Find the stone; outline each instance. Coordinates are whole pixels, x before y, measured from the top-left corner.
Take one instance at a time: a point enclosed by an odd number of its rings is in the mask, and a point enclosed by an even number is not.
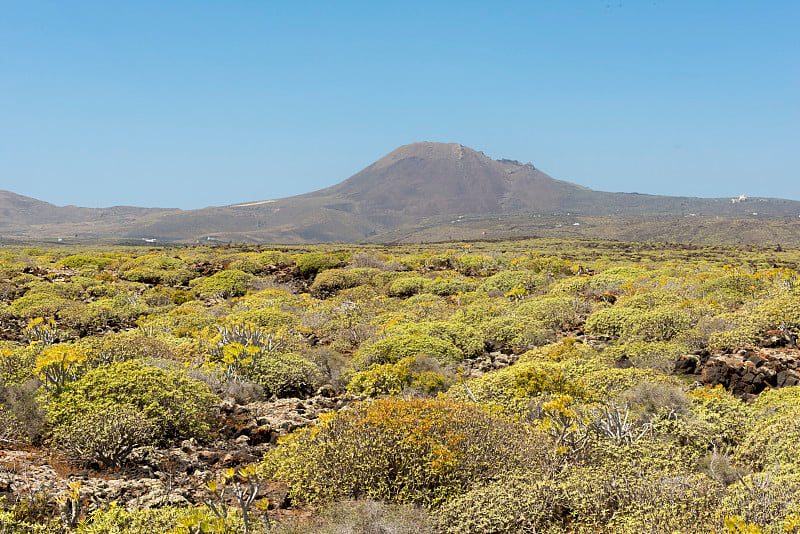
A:
[[[329,398],[335,397],[337,394],[336,389],[332,385],[328,384],[324,384],[317,390],[316,395],[319,396]]]
[[[225,397],[220,403],[219,407],[221,412],[226,413],[232,413],[236,410],[237,405],[235,401],[232,397]]]

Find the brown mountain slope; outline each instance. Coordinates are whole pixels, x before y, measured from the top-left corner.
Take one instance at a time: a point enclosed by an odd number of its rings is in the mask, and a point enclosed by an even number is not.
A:
[[[800,242],[797,219],[800,214],[800,202],[778,199],[753,198],[734,203],[728,198],[711,199],[600,192],[552,178],[531,165],[509,160],[494,160],[463,145],[425,142],[402,146],[339,184],[321,190],[293,197],[187,211],[120,207],[97,209],[55,206],[9,193],[0,193],[0,227],[4,235],[39,238],[73,234],[87,239],[98,238],[134,239],[153,238],[170,241],[209,240],[273,243],[347,242],[411,240],[443,240],[459,236],[482,237],[569,234],[604,237],[624,236],[628,239],[683,240],[702,242],[736,239],[746,243],[764,236],[779,236],[783,243]],[[737,235],[725,234],[725,225],[749,229]]]
[[[0,227],[15,228],[36,225],[67,225],[79,223],[90,223],[94,222],[111,225],[118,225],[133,222],[149,215],[181,211],[176,209],[147,208],[124,206],[117,206],[106,208],[87,208],[72,206],[61,207],[45,202],[8,191],[0,190]]]
[[[362,213],[374,215],[393,213],[414,217],[464,213],[502,213],[521,210],[543,210],[561,203],[563,199],[584,188],[565,182],[555,180],[528,164],[523,166],[517,162],[492,160],[483,154],[462,145],[425,142],[402,146],[345,181],[330,188],[306,196],[313,198],[327,196],[358,204]]]
[[[413,219],[444,215],[570,212],[585,215],[674,215],[743,216],[755,211],[774,216],[790,216],[800,214],[800,202],[777,199],[750,199],[746,202],[733,203],[729,197],[713,199],[648,195],[633,193],[615,193],[596,191],[568,182],[554,179],[531,165],[509,160],[493,160],[482,153],[458,144],[423,142],[402,146],[340,184],[319,191],[280,201],[315,200],[330,208],[364,215],[380,225],[384,217],[388,226]]]

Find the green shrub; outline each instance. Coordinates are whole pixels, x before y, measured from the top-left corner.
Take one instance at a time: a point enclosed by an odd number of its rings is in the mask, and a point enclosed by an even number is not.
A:
[[[640,369],[631,367],[626,369],[610,368],[604,368],[587,373],[577,380],[577,385],[584,393],[584,398],[589,401],[600,402],[613,398],[623,392],[643,383],[657,383],[675,386],[681,384],[676,378],[651,369]]]
[[[749,524],[752,530],[738,530],[738,532],[777,533],[797,532],[800,518],[800,475],[776,475],[770,472],[745,475],[725,489],[725,493],[720,500],[717,513],[720,517],[737,518],[739,523]],[[752,525],[759,527],[758,531]]]
[[[185,285],[198,275],[194,272],[188,269],[188,263],[180,258],[155,253],[142,256],[124,262],[119,265],[118,270],[120,279],[153,285],[158,284],[172,286]]]
[[[643,290],[631,295],[624,296],[617,301],[616,305],[622,307],[628,307],[647,310],[668,305],[679,305],[683,300],[680,295],[673,292],[669,292],[660,290]]]
[[[313,283],[310,288],[312,294],[324,297],[335,293],[342,290],[359,286],[369,282],[369,280],[379,272],[377,269],[367,269],[360,268],[356,269],[329,269],[319,273],[315,278]]]
[[[24,318],[49,317],[55,316],[58,312],[76,304],[75,302],[49,293],[29,293],[14,300],[9,306],[9,310],[16,315]]]
[[[314,393],[322,381],[322,374],[316,365],[299,354],[288,353],[284,354],[279,353],[256,359],[250,379],[254,382],[264,387],[264,392],[267,396],[286,397],[306,397]]]
[[[725,306],[730,307],[734,307],[739,306],[747,300],[753,298],[767,288],[767,282],[763,279],[753,275],[745,274],[733,274],[716,277],[703,282],[700,287],[700,291],[707,296],[715,299]]]
[[[426,511],[420,506],[392,504],[371,500],[348,500],[339,502],[320,508],[309,520],[299,524],[290,523],[285,526],[279,523],[273,530],[274,534],[379,534],[433,534]]]
[[[611,336],[621,336],[632,323],[640,319],[643,313],[639,310],[632,308],[614,307],[602,308],[591,314],[587,319],[585,323],[586,332]]]
[[[763,392],[752,402],[752,408],[755,414],[767,416],[776,413],[781,413],[789,416],[800,410],[800,386],[793,386],[776,389],[771,389]]]
[[[109,305],[109,299],[104,299],[87,304],[79,302],[58,312],[58,322],[74,336],[81,337],[93,332],[101,331],[111,327],[117,327],[122,325],[131,326],[139,315],[151,310],[145,306],[137,308],[130,306],[118,307]]]
[[[31,380],[23,384],[6,384],[0,381],[0,441],[9,442],[40,443],[45,426],[45,412],[37,399],[36,392],[39,387],[38,381]]]
[[[166,334],[178,337],[187,337],[215,323],[215,319],[208,314],[205,308],[198,306],[193,300],[165,314],[153,315],[141,318],[137,323],[142,333],[150,338]]]
[[[485,293],[480,292],[476,292],[469,295],[480,295],[479,299],[464,304],[452,315],[451,320],[457,321],[477,327],[486,321],[496,317],[500,317],[511,312],[512,307],[507,299],[487,297]]]
[[[315,427],[298,430],[282,440],[277,448],[267,453],[263,464],[266,477],[287,482],[292,500],[300,502],[322,503],[348,498],[371,498],[391,502],[436,505],[466,490],[474,483],[489,479],[514,467],[529,463],[536,446],[528,430],[504,418],[489,414],[476,406],[441,400],[387,398],[360,405],[324,418]]]
[[[623,360],[629,360],[636,368],[647,368],[669,373],[674,369],[675,363],[686,351],[685,347],[679,342],[673,341],[629,341],[627,342],[618,342],[606,348],[604,354],[611,360],[617,362]]]
[[[254,324],[261,328],[269,330],[277,330],[290,327],[299,323],[299,319],[295,316],[275,308],[262,308],[239,312],[229,315],[229,319],[242,321]]]
[[[186,534],[193,533],[185,526],[192,524],[199,518],[211,519],[215,517],[209,509],[184,506],[167,506],[156,508],[139,508],[127,509],[113,501],[105,508],[93,510],[77,527],[77,534],[148,534],[163,533]],[[242,528],[240,514],[235,514],[232,509],[229,513],[228,522],[232,532],[240,532]]]
[[[184,438],[204,436],[210,429],[211,409],[218,400],[204,384],[187,378],[184,372],[166,370],[149,366],[138,359],[126,362],[114,363],[91,370],[78,380],[66,385],[62,391],[51,398],[48,408],[48,417],[56,442],[66,445],[65,441],[74,437],[77,431],[87,428],[87,417],[96,418],[122,410],[129,414],[138,414],[140,424],[152,427],[152,435],[136,444],[140,445],[152,442],[161,444]],[[98,454],[100,450],[89,450],[88,454]]]
[[[471,276],[484,275],[488,274],[496,270],[497,266],[497,261],[493,258],[489,256],[478,254],[464,254],[458,258],[457,269],[460,273]]]
[[[139,331],[123,331],[116,334],[109,334],[99,337],[87,338],[81,341],[89,347],[94,365],[116,362],[122,362],[130,360],[151,358],[157,360],[177,359],[179,355],[172,345],[162,340],[145,336]]]
[[[389,284],[398,279],[407,277],[411,276],[409,272],[393,271],[386,271],[375,275],[372,279],[372,284],[379,288],[386,288]]]
[[[0,525],[3,529],[3,534],[49,534],[54,531],[46,524],[32,522],[19,519],[16,517],[14,511],[8,511],[0,509]]]
[[[477,326],[487,341],[500,346],[523,350],[547,343],[550,338],[543,323],[528,317],[512,315],[506,315],[492,318]]]
[[[235,261],[230,264],[230,269],[239,270],[251,274],[255,275],[261,273],[264,269],[263,264],[259,261],[255,259],[247,258],[243,258]]]
[[[406,357],[395,363],[377,364],[371,366],[368,370],[360,372],[354,374],[347,387],[349,393],[366,395],[373,397],[385,395],[398,395],[408,388],[421,392],[429,394],[444,390],[449,384],[450,380],[445,376],[431,369],[436,369],[435,361],[428,358]]]
[[[521,257],[515,258],[509,262],[509,268],[515,270],[520,270],[522,269],[529,270],[535,273],[543,272],[551,275],[566,274],[571,274],[571,263],[561,258],[553,256],[542,256],[532,252]]]
[[[122,464],[135,447],[149,443],[156,435],[155,425],[140,409],[129,404],[112,406],[98,406],[89,408],[69,423],[58,427],[55,433],[58,444],[69,451],[73,457],[85,461],[89,459],[97,461],[106,466],[118,466]]]
[[[9,385],[21,384],[33,378],[37,357],[43,347],[39,345],[22,347],[0,347],[0,382]]]
[[[782,407],[776,413],[760,417],[753,427],[746,433],[737,451],[736,458],[745,463],[753,470],[757,472],[770,470],[800,475],[800,459],[797,454],[797,443],[800,438],[800,407],[795,402],[792,408]]]
[[[567,394],[580,397],[582,392],[572,379],[566,374],[564,364],[556,362],[522,360],[516,364],[468,381],[469,392],[480,403],[499,407],[505,412],[521,415],[527,412],[531,398],[552,395]],[[471,398],[463,385],[456,384],[447,391],[447,397],[467,401]]]
[[[234,270],[221,271],[199,281],[194,287],[198,294],[203,297],[226,298],[241,296],[245,294],[253,277],[251,274],[242,271]]]
[[[551,282],[547,275],[537,274],[533,271],[525,270],[519,271],[502,271],[487,278],[479,287],[482,292],[499,291],[506,293],[519,288],[523,288],[529,292],[535,292],[543,289]]]
[[[81,254],[77,254],[66,257],[59,261],[58,264],[64,267],[75,269],[79,269],[88,265],[94,266],[100,270],[102,270],[115,261],[113,258],[103,257],[94,257]]]
[[[624,333],[627,336],[648,341],[668,341],[688,330],[692,325],[692,320],[687,310],[671,307],[663,307],[646,311],[628,323]]]
[[[750,345],[754,343],[758,340],[758,335],[750,329],[745,327],[741,327],[733,330],[722,331],[713,333],[709,339],[709,347],[715,350],[733,350],[746,345]]]
[[[441,296],[447,296],[470,291],[475,288],[475,284],[467,281],[451,278],[445,278],[441,279],[437,278],[425,290],[429,292]]]
[[[553,528],[560,523],[566,523],[566,518],[562,518],[559,508],[561,503],[566,501],[565,488],[554,480],[525,474],[512,474],[487,485],[477,487],[465,494],[455,498],[446,503],[435,512],[433,521],[437,531],[446,534],[471,534],[475,533],[498,534],[508,534],[546,532],[565,532]]]
[[[455,321],[426,321],[411,323],[401,323],[386,330],[392,335],[401,334],[413,335],[420,334],[437,338],[450,343],[461,353],[459,359],[467,359],[476,357],[482,354],[484,349],[483,336],[480,331],[469,325]]]
[[[278,307],[279,308],[300,306],[304,304],[304,296],[296,295],[281,287],[270,287],[256,292],[251,292],[237,301],[239,305],[247,309],[268,308]]]
[[[683,457],[679,451],[660,443],[640,441],[636,444],[599,451],[593,465],[567,464],[562,470],[554,467],[548,472],[518,472],[485,486],[479,486],[468,493],[451,500],[435,512],[434,524],[438,531],[446,534],[542,532],[565,534],[570,532],[620,534],[639,534],[643,532],[706,532],[713,526],[717,491],[716,483],[707,477],[691,471],[691,458]]]
[[[426,278],[417,276],[418,277],[404,277],[398,278],[389,284],[387,292],[388,292],[389,296],[398,297],[408,297],[423,292],[432,282],[431,280]]]
[[[259,255],[258,260],[264,267],[277,266],[283,264],[291,263],[292,259],[289,254],[281,251],[265,251]]]
[[[706,475],[695,472],[694,457],[683,449],[657,440],[642,439],[630,445],[616,446],[600,443],[602,448],[595,453],[594,465],[572,467],[565,474],[563,483],[568,497],[566,505],[572,512],[578,532],[604,532],[610,534],[636,534],[644,532],[707,532],[713,527],[717,519],[715,512],[718,499],[719,484]]]
[[[373,364],[394,363],[404,358],[423,355],[431,357],[440,362],[456,362],[463,359],[463,353],[450,342],[430,335],[422,334],[398,334],[382,339],[362,344],[357,354],[357,368],[365,369]]]
[[[555,281],[549,288],[549,294],[554,295],[579,296],[584,295],[589,289],[591,282],[591,278],[584,276],[578,276]]]
[[[703,438],[709,447],[714,446],[721,449],[738,445],[745,437],[752,424],[752,415],[746,404],[732,395],[721,386],[710,388],[701,388],[690,392],[689,395],[692,400],[692,411],[695,417],[704,424],[705,429]]]
[[[184,286],[195,278],[197,274],[187,269],[171,269],[169,270],[146,267],[137,267],[120,273],[120,278],[128,281],[149,284],[161,284],[169,286]]]
[[[762,318],[762,324],[768,328],[780,328],[795,335],[800,334],[800,299],[784,297],[773,299],[765,300],[752,310],[752,314]]]
[[[589,311],[589,307],[582,301],[577,298],[549,296],[525,301],[516,307],[515,314],[528,317],[540,322],[547,328],[554,328],[567,327],[579,324],[582,320],[584,315]]]
[[[420,293],[407,298],[404,303],[405,306],[419,305],[421,309],[429,308],[434,306],[438,303],[442,303],[442,297],[432,293]]]
[[[328,254],[317,252],[302,254],[295,257],[295,263],[301,274],[306,277],[310,278],[325,270],[344,266],[350,258],[350,254],[344,253]]]
[[[646,272],[636,268],[621,267],[619,268],[611,268],[589,278],[589,282],[587,288],[586,293],[593,295],[600,295],[609,294],[620,295],[625,293],[626,287],[633,283],[640,276]]]

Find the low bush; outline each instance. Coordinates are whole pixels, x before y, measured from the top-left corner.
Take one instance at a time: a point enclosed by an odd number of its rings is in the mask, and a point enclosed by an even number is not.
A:
[[[678,387],[681,383],[678,379],[652,369],[642,369],[632,367],[628,368],[604,368],[589,372],[584,375],[576,381],[576,385],[584,392],[584,399],[589,401],[600,402],[613,398],[626,391],[644,383],[659,383],[668,386]]]
[[[57,263],[61,266],[73,269],[79,269],[87,265],[91,265],[95,266],[101,270],[115,261],[114,259],[106,257],[97,257],[80,254],[72,255],[62,259]]]
[[[520,270],[518,271],[502,271],[487,278],[479,287],[480,290],[485,292],[496,291],[507,293],[517,289],[524,289],[527,293],[532,293],[543,290],[552,280],[546,275],[527,270]]]
[[[73,458],[85,462],[89,460],[99,461],[105,467],[120,466],[135,447],[149,443],[156,435],[155,424],[137,407],[127,404],[122,405],[90,407],[69,423],[59,426],[55,431],[57,442],[70,453]]]
[[[574,532],[617,534],[639,534],[643,532],[705,532],[715,525],[714,509],[720,490],[711,479],[691,471],[691,459],[675,457],[677,450],[658,443],[642,441],[624,446],[605,446],[595,452],[595,462],[587,465],[573,464],[560,471],[541,473],[530,471],[512,473],[501,480],[485,486],[479,486],[447,503],[434,513],[434,524],[440,533],[455,534],[478,532],[496,533],[541,532],[563,534]]]
[[[45,411],[39,402],[36,394],[39,384],[35,379],[22,384],[5,384],[0,380],[0,437],[6,440],[20,442],[37,444],[41,442],[45,428],[46,416]]]
[[[643,315],[643,312],[634,308],[616,307],[602,308],[591,314],[587,319],[585,325],[587,332],[611,336],[620,336],[637,320]]]
[[[319,273],[315,278],[310,288],[311,294],[320,297],[324,297],[332,295],[342,290],[359,286],[367,283],[380,271],[377,269],[371,269],[357,268],[355,269],[329,269]]]
[[[147,509],[143,508],[128,509],[113,502],[107,507],[94,510],[77,526],[77,534],[153,534],[157,533],[186,534],[201,532],[199,525],[201,520],[207,520],[207,525],[212,524],[215,517],[212,512],[204,507],[188,507],[168,506]],[[229,532],[239,532],[242,527],[240,514],[236,514],[231,510],[228,520]],[[202,532],[221,534],[226,531],[221,529],[217,530],[206,529]]]
[[[446,396],[466,402],[474,397],[479,403],[498,407],[506,412],[521,415],[527,412],[531,399],[565,394],[581,397],[584,391],[566,374],[564,363],[524,359],[513,365],[468,381],[466,387],[461,384],[453,385],[448,391]]]
[[[399,277],[388,285],[387,292],[389,296],[398,297],[408,297],[423,292],[427,286],[431,285],[432,280],[419,276],[411,277],[405,276],[407,277]]]
[[[450,343],[461,353],[460,359],[467,359],[476,357],[482,354],[484,349],[483,336],[480,331],[469,325],[455,321],[424,321],[412,323],[402,323],[387,329],[389,334],[405,334],[412,335],[419,334],[434,337]]]
[[[746,300],[751,299],[766,289],[768,285],[766,281],[759,277],[748,274],[731,274],[712,278],[702,283],[699,290],[706,296],[714,299],[723,305],[732,308],[742,305]]]
[[[464,354],[451,342],[428,334],[397,334],[386,338],[363,343],[356,355],[356,367],[363,370],[374,364],[394,363],[404,358],[413,357],[424,355],[435,359],[441,363],[462,361]]]
[[[115,362],[122,362],[130,360],[151,358],[160,360],[181,358],[178,351],[170,344],[160,339],[144,336],[140,331],[134,330],[111,334],[98,337],[86,338],[81,342],[89,348],[93,366]]]
[[[577,276],[563,279],[554,282],[549,288],[549,294],[559,296],[582,296],[589,291],[589,287],[591,283],[591,278],[586,276]]]
[[[48,293],[28,293],[16,299],[9,305],[8,309],[17,316],[29,319],[40,317],[50,317],[55,316],[58,312],[75,305],[75,302],[59,296]]]
[[[415,503],[434,506],[468,490],[472,484],[487,480],[511,468],[529,464],[537,449],[533,436],[525,427],[512,424],[505,418],[490,414],[476,406],[450,401],[388,398],[363,404],[324,418],[314,427],[299,430],[281,440],[277,448],[267,453],[263,465],[265,477],[286,482],[292,499],[298,502],[323,503],[349,498],[368,498],[397,503]]]
[[[741,400],[736,398],[721,386],[710,387],[693,390],[688,394],[692,402],[692,412],[694,416],[703,426],[703,438],[708,449],[715,447],[722,450],[727,450],[740,444],[745,438],[753,423],[752,413],[748,406]]]
[[[137,445],[154,442],[162,444],[185,438],[205,436],[210,429],[211,408],[219,401],[206,385],[186,377],[184,372],[166,370],[149,366],[138,359],[126,362],[114,363],[89,371],[77,381],[67,384],[61,392],[53,395],[48,403],[48,419],[55,441],[61,445],[70,448],[81,430],[90,430],[87,421],[98,422],[103,416],[123,410],[129,423],[138,420],[139,424],[152,429],[145,434],[135,436]],[[98,440],[95,448],[83,451],[87,456],[99,459],[106,441]],[[131,430],[130,425],[126,427],[121,430]],[[108,429],[109,436],[115,429]],[[79,442],[82,446],[86,447],[86,442]]]
[[[385,395],[398,395],[408,389],[423,393],[430,394],[442,391],[448,387],[453,381],[441,373],[437,362],[430,358],[423,358],[410,356],[402,359],[395,363],[375,364],[365,371],[355,373],[347,386],[347,392],[355,394],[361,394],[373,397]]]
[[[552,332],[548,332],[543,323],[533,318],[509,314],[491,318],[477,326],[486,341],[496,346],[511,348],[517,350],[527,350],[551,341],[553,337]]]
[[[9,385],[21,384],[33,378],[37,357],[43,348],[39,345],[33,345],[22,347],[4,347],[0,346],[0,382]]]
[[[439,296],[449,296],[474,290],[475,284],[469,281],[450,278],[436,278],[425,290]]]
[[[295,315],[273,308],[262,308],[236,312],[229,315],[229,320],[242,321],[253,324],[261,328],[274,331],[290,327],[299,323],[299,319]]]
[[[522,303],[515,309],[515,314],[533,319],[540,322],[545,327],[554,329],[573,326],[581,323],[584,317],[590,310],[587,304],[576,298],[548,296],[533,300],[529,300]]]
[[[800,458],[798,458],[796,445],[800,437],[800,407],[795,406],[792,410],[784,408],[778,412],[767,416],[762,416],[746,434],[736,452],[736,459],[745,464],[752,470],[758,472],[768,470],[777,471],[781,473],[792,473],[800,476]]]
[[[278,353],[256,359],[250,379],[255,383],[264,387],[265,396],[288,397],[297,397],[304,398],[313,394],[322,382],[322,374],[319,368],[313,362],[298,354],[292,353]]]
[[[344,266],[351,257],[349,253],[341,253],[329,254],[318,252],[312,252],[299,255],[295,257],[295,265],[303,276],[310,278],[325,270]]]
[[[206,298],[210,297],[224,299],[240,296],[245,294],[254,275],[241,271],[232,269],[230,270],[221,271],[199,281],[194,286],[195,291],[202,297]]]
[[[624,332],[626,336],[647,341],[668,341],[685,332],[692,326],[692,319],[686,310],[672,307],[662,307],[646,311],[630,322]]]

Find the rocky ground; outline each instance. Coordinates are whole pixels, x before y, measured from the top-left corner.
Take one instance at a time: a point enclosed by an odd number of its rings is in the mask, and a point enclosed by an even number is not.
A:
[[[309,398],[272,399],[241,405],[229,397],[220,402],[220,425],[214,440],[202,443],[189,439],[169,449],[142,447],[130,454],[128,467],[102,470],[97,466],[79,467],[57,452],[22,444],[0,443],[0,496],[12,501],[24,496],[47,495],[51,502],[68,491],[71,484],[80,481],[86,511],[107,506],[112,500],[128,508],[153,508],[169,504],[182,505],[200,504],[210,496],[206,484],[212,480],[220,480],[225,470],[240,468],[258,462],[280,437],[300,428],[315,424],[321,414],[340,410],[360,401],[363,397],[339,394],[332,386],[324,386]],[[721,385],[743,399],[752,400],[763,390],[800,384],[800,352],[794,342],[775,334],[766,337],[759,345],[744,347],[730,353],[702,351],[681,357],[676,363],[676,371],[693,376],[704,385]],[[517,352],[494,348],[480,357],[463,363],[465,376],[473,378],[516,363],[520,356]],[[266,483],[260,488],[258,498],[268,500],[273,516],[291,513],[286,488],[276,483]],[[602,347],[608,340],[585,335],[582,331],[572,332],[579,341]]]
[[[695,375],[702,384],[712,386],[721,385],[737,396],[747,400],[752,400],[765,389],[786,387],[800,384],[800,352],[794,340],[775,332],[768,335],[759,345],[743,347],[731,353],[712,353],[707,350],[700,351],[696,354],[683,356],[676,364],[676,371]]]
[[[71,484],[80,481],[80,493],[87,511],[106,506],[112,501],[129,508],[152,508],[171,504],[184,505],[200,503],[210,495],[205,484],[212,480],[221,480],[225,469],[242,467],[260,461],[267,449],[275,444],[280,437],[298,428],[314,424],[321,414],[345,408],[363,399],[357,396],[339,395],[329,386],[320,389],[316,395],[307,399],[283,399],[239,405],[232,399],[225,399],[220,405],[221,423],[218,439],[204,444],[189,439],[170,449],[140,448],[131,453],[127,467],[114,470],[77,467],[58,453],[29,446],[5,444],[0,449],[0,496],[12,501],[24,496],[47,495],[51,501],[67,493]],[[279,484],[262,484],[257,498],[266,498],[275,513],[289,505],[286,490]]]

